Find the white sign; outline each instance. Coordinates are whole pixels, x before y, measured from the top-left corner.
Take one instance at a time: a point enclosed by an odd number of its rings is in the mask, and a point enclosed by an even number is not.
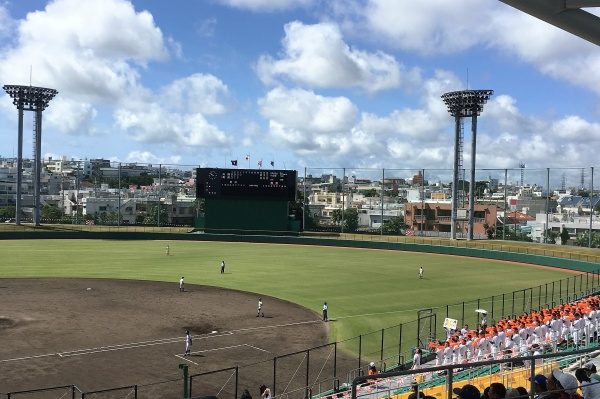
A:
[[[444,328],[449,329],[456,330],[457,324],[457,319],[445,318],[443,326]]]
[[[456,219],[460,220],[464,220],[468,219],[467,214],[467,209],[457,209],[456,212]]]

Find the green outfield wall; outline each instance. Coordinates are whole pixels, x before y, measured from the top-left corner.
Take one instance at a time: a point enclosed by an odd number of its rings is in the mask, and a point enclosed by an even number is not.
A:
[[[325,246],[388,250],[407,251],[447,255],[462,256],[509,261],[554,267],[585,272],[590,272],[598,269],[598,264],[579,260],[538,255],[484,249],[425,244],[383,242],[379,241],[361,241],[306,237],[218,234],[189,233],[185,234],[169,233],[119,232],[69,231],[30,231],[12,232],[0,232],[0,240],[17,239],[91,239],[134,240],[175,240],[262,243]]]

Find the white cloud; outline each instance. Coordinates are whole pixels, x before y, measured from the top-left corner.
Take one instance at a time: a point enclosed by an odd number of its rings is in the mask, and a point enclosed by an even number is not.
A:
[[[44,10],[32,12],[17,23],[16,39],[13,45],[0,51],[0,80],[14,84],[29,84],[31,66],[33,85],[55,88],[59,91],[57,99],[50,103],[49,112],[53,113],[51,121],[66,132],[88,133],[90,129],[86,126],[95,115],[93,108],[127,101],[143,94],[145,90],[139,81],[138,69],[146,66],[148,62],[165,60],[168,56],[163,35],[154,22],[152,15],[145,11],[137,12],[129,2],[122,0],[106,0],[90,2],[83,2],[76,0],[55,0],[47,4]],[[77,113],[72,116],[65,112],[67,108]],[[55,102],[61,110],[51,111]],[[84,125],[76,126],[77,121]]]
[[[52,102],[52,106],[48,108],[44,115],[49,124],[64,133],[76,135],[94,134],[94,129],[93,124],[98,113],[91,104],[83,102],[76,102],[63,98],[57,98]]]
[[[311,91],[278,87],[268,92],[266,96],[259,100],[261,114],[268,119],[270,141],[279,143],[281,147],[291,150],[299,156],[326,162],[346,163],[348,165],[363,166],[384,165],[386,161],[397,163],[394,157],[404,154],[415,160],[416,146],[417,142],[437,141],[436,146],[443,150],[447,147],[448,141],[444,136],[443,126],[448,116],[442,118],[431,118],[426,109],[406,109],[394,111],[389,115],[381,117],[371,113],[364,113],[359,116],[357,107],[346,97],[329,97],[318,95]],[[410,158],[403,158],[400,162],[409,162]],[[424,104],[428,104],[425,93]],[[411,150],[402,151],[403,147]]]
[[[285,36],[282,42],[283,48],[283,55],[279,60],[267,55],[262,55],[257,63],[256,69],[259,76],[264,83],[271,84],[281,77],[314,87],[348,88],[357,87],[369,93],[400,87],[408,82],[419,80],[419,74],[417,70],[408,71],[390,55],[382,52],[369,52],[353,49],[345,43],[338,27],[334,24],[324,23],[312,25],[306,25],[301,22],[295,21],[285,25]]]
[[[223,101],[228,93],[228,87],[220,80],[212,75],[197,73],[184,78],[178,79],[172,82],[161,90],[162,101],[165,107],[172,110],[184,110],[187,112],[199,112],[208,115],[221,114],[225,112],[226,108]]]
[[[126,157],[125,162],[133,163],[154,164],[181,164],[181,156],[160,157],[148,151],[139,151],[135,150],[128,153]]]
[[[369,40],[379,46],[382,42],[393,48],[429,55],[461,53],[476,46],[495,50],[528,63],[544,74],[558,80],[563,80],[600,94],[600,56],[595,45],[536,18],[497,1],[463,0],[431,0],[412,3],[408,5],[404,2],[393,0],[368,0],[364,2],[352,2],[352,7],[329,7],[329,11],[348,36]]]
[[[480,42],[482,34],[487,36],[491,26],[480,21],[490,18],[494,9],[492,2],[483,2],[479,0],[437,0],[419,1],[407,3],[395,0],[368,0],[362,7],[355,5],[349,10],[337,8],[331,9],[338,17],[344,19],[343,25],[349,34],[357,30],[361,33],[367,33],[376,41],[384,40],[388,44],[393,47],[425,54],[444,53],[450,53],[464,50]]]
[[[15,26],[14,20],[11,18],[9,13],[4,4],[0,4],[0,40],[11,35]]]
[[[214,36],[217,24],[217,20],[215,17],[212,17],[201,20],[198,24],[196,28],[196,32],[198,33],[200,37],[205,38],[210,38]]]
[[[317,0],[217,0],[217,2],[230,7],[249,10],[257,12],[263,11],[268,12],[285,10],[310,6],[314,4]]]
[[[123,108],[115,111],[116,127],[132,132],[135,140],[150,143],[166,143],[176,146],[214,146],[227,145],[230,141],[226,134],[217,127],[209,123],[202,114],[198,113],[191,114],[170,112],[156,103],[150,103],[137,108],[131,107],[127,109]]]
[[[290,128],[314,131],[319,134],[323,134],[347,131],[354,125],[357,109],[351,101],[344,97],[326,97],[318,95],[311,91],[299,89],[288,89],[277,87],[268,92],[266,96],[259,100],[259,104],[262,115],[269,119],[274,120]]]
[[[418,93],[420,106],[402,107],[382,115],[372,112],[360,112],[357,106],[346,97],[328,97],[306,90],[276,87],[259,100],[260,113],[268,120],[268,131],[264,139],[297,156],[302,164],[313,166],[322,164],[352,167],[450,169],[453,162],[454,122],[440,97],[440,93],[456,90],[461,82],[450,72],[439,70],[430,78],[424,81]],[[528,168],[584,166],[597,164],[596,154],[588,149],[600,146],[600,125],[576,116],[553,118],[524,114],[513,97],[506,94],[498,94],[490,99],[478,121],[477,168],[516,168],[520,160],[526,161]],[[470,165],[470,118],[465,118],[464,165]]]
[[[48,123],[66,134],[90,134],[99,109],[113,108],[114,126],[132,134],[135,140],[150,143],[170,143],[175,146],[227,145],[230,141],[227,135],[207,120],[205,116],[221,114],[226,111],[225,100],[228,96],[228,87],[216,77],[198,73],[176,80],[155,91],[148,89],[141,84],[139,70],[146,67],[149,62],[165,60],[169,54],[168,47],[176,56],[181,55],[181,45],[172,38],[165,39],[160,29],[155,25],[152,15],[146,11],[136,11],[130,2],[122,0],[104,0],[87,3],[76,0],[56,0],[49,3],[44,10],[29,13],[18,25],[18,39],[15,46],[0,53],[0,79],[17,84],[29,83],[29,65],[33,65],[33,84],[56,88],[59,93],[46,112]]]
[[[227,95],[228,89],[224,83],[212,75],[196,74],[179,79],[160,89],[156,94],[149,92],[143,97],[127,103],[116,109],[114,115],[117,127],[132,133],[137,141],[152,143],[168,143],[175,146],[225,146],[231,144],[231,138],[217,127],[206,119],[206,115],[221,114],[227,110],[221,99]]]

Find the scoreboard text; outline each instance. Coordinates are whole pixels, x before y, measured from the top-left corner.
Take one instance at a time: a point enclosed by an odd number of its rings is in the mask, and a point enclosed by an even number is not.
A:
[[[297,172],[293,170],[238,169],[198,168],[196,175],[196,193],[198,198],[240,198],[273,199],[293,201],[296,199],[296,186]]]

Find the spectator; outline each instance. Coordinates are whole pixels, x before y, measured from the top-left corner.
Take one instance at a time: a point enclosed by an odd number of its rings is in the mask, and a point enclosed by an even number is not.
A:
[[[528,392],[527,389],[521,386],[520,386],[515,389],[519,392],[519,397],[524,398],[526,398],[528,396]]]
[[[474,386],[470,384],[466,384],[461,388],[454,388],[452,392],[459,396],[457,397],[460,399],[480,399],[480,393],[479,389]]]
[[[532,379],[534,383],[534,394],[536,399],[541,399],[553,397],[548,391],[547,379],[544,375],[538,374],[533,377]]]
[[[417,383],[415,382],[414,381],[411,385],[412,392],[408,397],[407,399],[415,399],[419,398],[423,399],[425,396],[423,392],[419,390],[419,387]]]
[[[261,399],[272,399],[270,388],[266,387],[264,384],[259,387],[259,391],[261,395]]]
[[[519,391],[515,388],[510,388],[506,390],[506,394],[505,398],[510,398],[515,399],[513,398],[518,398],[520,395]]]
[[[548,389],[552,392],[556,391],[556,397],[559,399],[581,399],[581,396],[577,394],[578,382],[576,377],[570,374],[562,372],[560,369],[553,370],[548,379]]]
[[[582,367],[585,369],[588,376],[591,380],[596,382],[600,382],[600,377],[597,373],[596,367],[594,363],[590,362],[588,362]]]
[[[580,384],[582,394],[584,399],[596,399],[600,398],[600,382],[591,380],[587,370],[585,368],[581,368],[576,370],[575,375]]]
[[[488,394],[490,399],[502,399],[506,398],[507,391],[505,386],[501,383],[491,383],[490,386],[489,394]]]
[[[249,389],[244,389],[244,390],[242,394],[241,399],[252,399],[252,397],[248,390]]]
[[[371,362],[369,365],[368,370],[368,374],[369,376],[377,374],[378,372],[374,362]]]

